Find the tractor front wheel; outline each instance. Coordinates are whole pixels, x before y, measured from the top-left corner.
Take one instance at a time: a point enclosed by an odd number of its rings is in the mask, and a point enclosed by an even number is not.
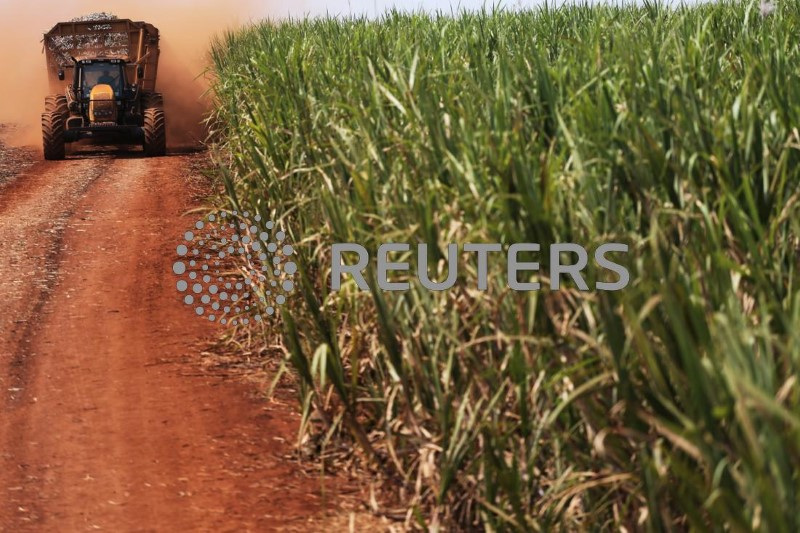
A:
[[[68,105],[66,96],[62,95],[50,95],[45,98],[45,113],[56,113],[65,117],[69,115]]]
[[[159,108],[146,108],[143,113],[144,117],[143,125],[144,135],[143,147],[145,155],[149,157],[156,156],[163,156],[166,152],[166,137],[165,118],[164,111]]]
[[[142,106],[144,109],[151,108],[159,108],[163,109],[163,96],[161,93],[154,92],[150,93],[146,93],[142,94]]]
[[[47,160],[62,160],[65,156],[65,123],[64,116],[57,112],[47,112],[42,114],[42,124],[43,144],[44,158]]]

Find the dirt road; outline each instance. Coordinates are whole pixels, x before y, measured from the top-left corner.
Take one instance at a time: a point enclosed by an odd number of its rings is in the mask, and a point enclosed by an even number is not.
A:
[[[192,219],[183,215],[193,202],[188,185],[188,155],[143,159],[136,153],[92,153],[62,162],[38,162],[0,189],[0,492],[0,530],[75,531],[186,531],[309,530],[308,520],[324,507],[318,492],[320,482],[300,472],[294,463],[285,459],[296,431],[296,420],[288,408],[268,404],[247,385],[198,372],[194,361],[202,339],[215,336],[215,327],[189,314],[177,297],[170,275],[171,251]]]

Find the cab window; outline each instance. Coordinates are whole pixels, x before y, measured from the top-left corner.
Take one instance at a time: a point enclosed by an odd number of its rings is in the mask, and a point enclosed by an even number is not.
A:
[[[121,64],[103,63],[91,63],[82,65],[80,85],[84,99],[89,97],[92,89],[99,84],[106,84],[112,87],[116,97],[119,97],[123,83],[123,73]]]

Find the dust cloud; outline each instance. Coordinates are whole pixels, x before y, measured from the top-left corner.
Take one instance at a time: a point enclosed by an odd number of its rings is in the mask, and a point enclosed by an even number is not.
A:
[[[135,2],[116,0],[78,0],[57,2],[38,0],[22,2],[2,0],[0,4],[0,19],[4,22],[0,37],[0,48],[4,54],[5,73],[0,79],[0,123],[7,124],[3,141],[9,144],[37,146],[41,144],[40,117],[48,87],[42,41],[42,35],[58,22],[97,12],[110,12],[118,17],[149,22],[159,29],[161,54],[158,67],[157,90],[164,94],[169,144],[173,147],[196,145],[206,137],[201,122],[210,104],[207,96],[208,78],[205,73],[208,63],[208,49],[211,38],[226,31],[272,15],[271,4],[255,0],[216,1],[208,0],[142,0]]]

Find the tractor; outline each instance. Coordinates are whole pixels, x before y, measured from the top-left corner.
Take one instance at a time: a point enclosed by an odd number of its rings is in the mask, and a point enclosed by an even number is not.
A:
[[[64,160],[67,144],[82,139],[96,139],[105,143],[122,144],[141,144],[145,156],[160,156],[166,153],[166,125],[162,95],[155,90],[159,50],[159,31],[151,24],[124,19],[76,21],[58,23],[43,36],[51,95],[46,97],[42,123],[44,157],[48,160]]]

